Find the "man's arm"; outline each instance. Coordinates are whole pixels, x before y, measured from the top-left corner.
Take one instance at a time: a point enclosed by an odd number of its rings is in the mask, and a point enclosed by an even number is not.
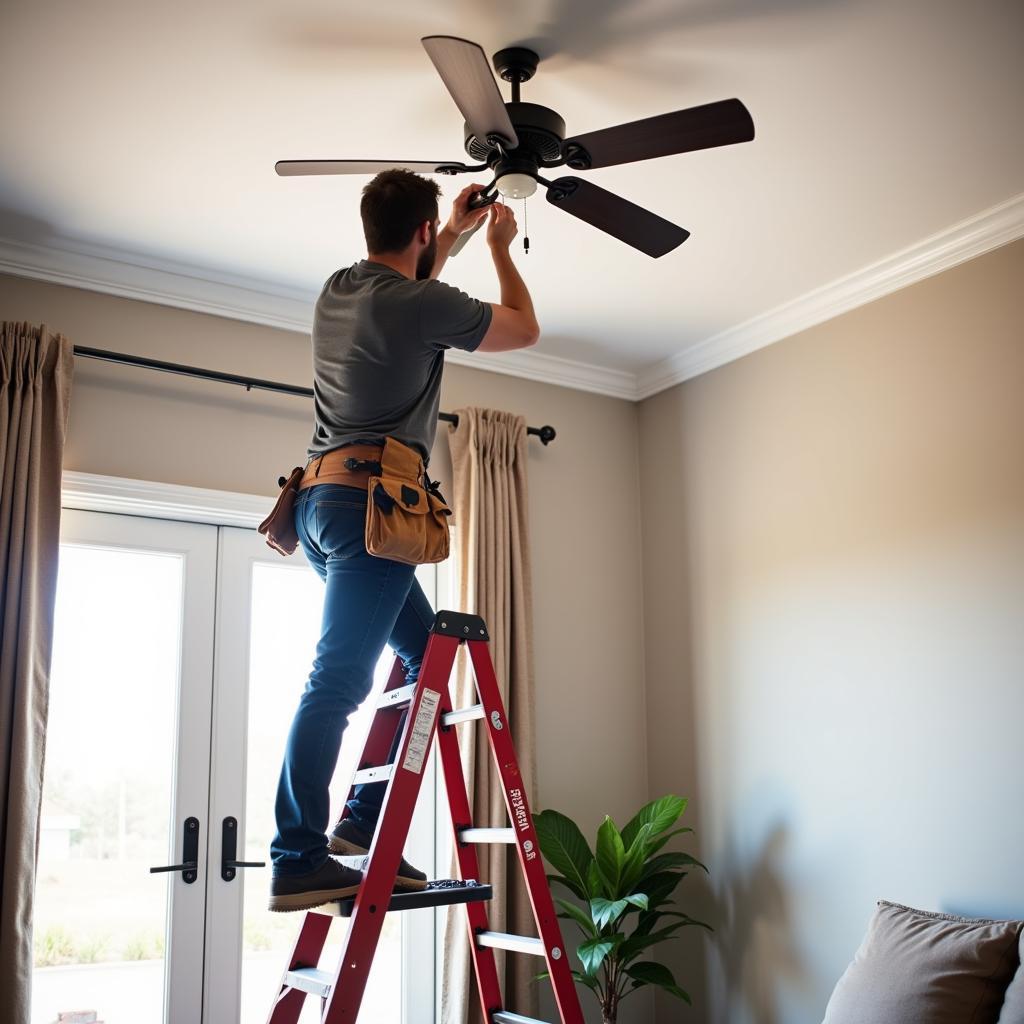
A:
[[[501,304],[492,304],[492,320],[487,332],[476,351],[491,352],[507,351],[529,347],[538,342],[540,331],[529,292],[510,254],[510,246],[517,233],[516,221],[510,207],[497,203],[490,207],[490,221],[486,235],[500,284]]]
[[[465,187],[455,199],[450,217],[443,228],[437,233],[437,248],[434,262],[430,277],[437,280],[447,260],[454,243],[463,232],[473,229],[487,214],[487,208],[469,209],[469,201],[474,194],[485,189],[485,185],[475,183]]]

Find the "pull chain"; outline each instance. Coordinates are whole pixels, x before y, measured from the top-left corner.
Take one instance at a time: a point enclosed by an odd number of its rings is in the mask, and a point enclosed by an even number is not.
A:
[[[524,237],[523,240],[525,254],[529,254],[529,242],[527,216],[527,203],[524,197],[523,202]]]

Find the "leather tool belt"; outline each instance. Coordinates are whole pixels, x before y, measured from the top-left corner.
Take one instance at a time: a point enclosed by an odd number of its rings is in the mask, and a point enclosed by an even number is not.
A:
[[[449,551],[449,533],[447,520],[451,511],[437,487],[427,476],[423,462],[417,452],[389,436],[380,457],[380,470],[369,478],[365,538],[366,550],[372,555],[412,565],[440,562],[447,558]]]
[[[298,486],[299,491],[318,484],[340,484],[364,489],[368,487],[370,477],[381,470],[382,446],[361,444],[353,444],[330,451],[311,460],[306,467]]]
[[[381,470],[380,459],[384,448],[374,445],[351,445],[328,452],[310,461],[305,468],[296,466],[288,476],[279,478],[280,494],[270,514],[258,527],[258,532],[266,537],[268,546],[284,556],[293,554],[299,543],[294,524],[294,502],[299,491],[320,483],[336,483],[366,489],[373,472]]]
[[[298,492],[318,484],[337,484],[368,489],[365,535],[366,550],[372,555],[413,565],[443,561],[449,554],[449,533],[447,520],[451,511],[437,487],[427,476],[423,462],[417,452],[393,438],[387,437],[384,446],[356,444],[333,450],[311,460],[305,468],[296,467],[287,478],[280,478],[281,493],[271,513],[257,529],[266,536],[268,545],[283,555],[293,554],[299,544],[294,522],[294,504]]]

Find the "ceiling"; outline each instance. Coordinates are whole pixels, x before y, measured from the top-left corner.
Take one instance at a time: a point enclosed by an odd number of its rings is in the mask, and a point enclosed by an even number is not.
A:
[[[278,178],[272,166],[280,158],[462,159],[461,118],[418,41],[423,34],[451,34],[477,40],[487,52],[522,43],[538,51],[542,65],[522,98],[558,109],[572,134],[729,97],[741,97],[753,114],[758,138],[747,144],[589,172],[594,181],[688,228],[693,235],[680,249],[655,261],[547,205],[540,194],[527,205],[531,252],[517,255],[544,330],[540,353],[624,374],[641,374],[780,306],[785,306],[1023,192],[1024,4],[1014,0],[700,0],[563,0],[429,4],[399,0],[373,5],[310,0],[223,2],[128,0],[4,0],[0,20],[0,237],[58,250],[101,246],[125,262],[171,262],[192,278],[244,279],[305,300],[335,268],[365,255],[358,217],[359,178]],[[445,279],[486,300],[499,298],[484,243],[477,237],[446,267]],[[448,199],[469,179],[441,179]]]

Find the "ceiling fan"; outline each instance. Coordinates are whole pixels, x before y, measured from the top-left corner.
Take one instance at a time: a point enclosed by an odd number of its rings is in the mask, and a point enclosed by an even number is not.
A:
[[[282,160],[275,165],[278,175],[371,174],[395,167],[419,172],[451,175],[491,170],[493,181],[473,198],[473,207],[488,205],[501,196],[514,199],[531,197],[539,184],[545,187],[548,202],[651,256],[661,257],[690,237],[688,231],[627,200],[573,174],[548,180],[539,171],[563,165],[582,171],[753,140],[755,127],[746,106],[736,98],[702,105],[566,138],[564,119],[552,109],[520,100],[520,85],[533,77],[540,59],[534,51],[516,46],[494,53],[493,66],[502,79],[511,83],[511,102],[504,102],[481,46],[470,41],[451,36],[428,36],[420,40],[465,120],[464,148],[475,164],[447,161],[355,160]],[[468,239],[469,231],[459,238],[458,249]]]

